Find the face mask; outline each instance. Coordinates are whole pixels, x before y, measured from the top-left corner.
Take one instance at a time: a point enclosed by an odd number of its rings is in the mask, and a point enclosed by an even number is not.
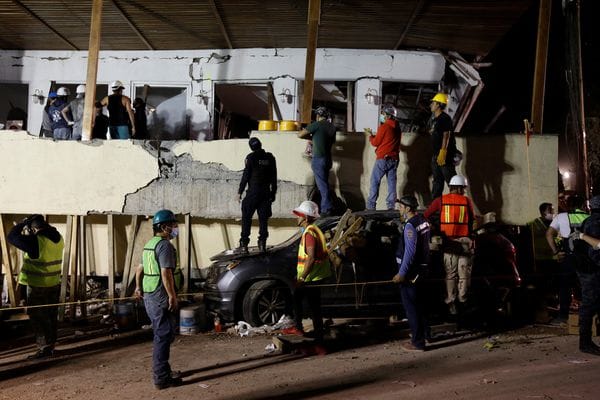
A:
[[[177,227],[173,227],[175,228],[172,228],[169,234],[170,238],[173,239],[177,237],[179,232],[178,228]]]
[[[545,215],[545,219],[549,221],[552,221],[554,217],[554,215],[550,213],[546,213]]]
[[[382,114],[380,114],[379,119],[380,123],[385,123],[386,119],[384,115]]]

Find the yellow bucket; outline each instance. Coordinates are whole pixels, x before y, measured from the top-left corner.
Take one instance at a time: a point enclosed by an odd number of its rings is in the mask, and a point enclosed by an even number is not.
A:
[[[278,126],[278,125],[277,121],[269,120],[261,120],[259,121],[258,130],[261,131],[276,131]]]
[[[282,120],[284,121],[280,121],[279,126],[279,130],[282,131],[298,131],[298,122],[296,121]]]

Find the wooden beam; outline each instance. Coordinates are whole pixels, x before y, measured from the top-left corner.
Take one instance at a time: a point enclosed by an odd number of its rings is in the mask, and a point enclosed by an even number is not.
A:
[[[314,74],[317,44],[318,40],[318,29],[321,5],[321,0],[309,0],[308,21],[308,31],[306,57],[305,73],[302,108],[301,119],[301,123],[310,123],[314,88]]]
[[[82,130],[82,140],[90,140],[92,136],[92,124],[95,107],[94,106],[96,95],[96,87],[98,62],[101,34],[102,10],[103,0],[93,0],[88,51],[88,56],[86,82],[86,93],[84,101],[84,110]]]
[[[79,247],[78,251],[79,257],[79,278],[77,284],[78,289],[77,294],[77,298],[80,300],[86,300],[86,290],[87,268],[87,242],[86,238],[87,234],[86,227],[86,217],[82,214],[79,218]],[[85,304],[80,305],[81,317],[83,320],[87,315],[87,308]]]
[[[273,119],[272,117],[273,107],[274,109],[277,117],[280,122],[282,120],[282,116],[281,111],[278,104],[276,96],[275,96],[272,82],[268,82],[267,85],[268,92],[269,96],[272,101],[272,108],[271,106],[269,107],[271,119]]]
[[[115,266],[114,231],[114,216],[111,214],[107,214],[107,225],[108,247],[107,258],[108,256],[108,287],[109,297],[111,300],[114,299],[115,293]]]
[[[137,215],[133,215],[132,218],[130,227],[129,238],[126,252],[125,263],[122,280],[120,297],[124,299],[127,295],[128,288],[130,283],[130,279],[136,274],[132,274],[131,271],[133,268],[133,256],[139,224],[139,219]]]
[[[3,220],[3,216],[4,215],[0,214],[0,241],[2,256],[2,263],[4,267],[4,273],[6,278],[9,300],[11,307],[16,307],[17,303],[16,290],[16,286],[12,264],[10,259],[9,250],[7,239],[7,232],[6,232]]]
[[[225,25],[220,13],[219,12],[216,4],[216,0],[209,0],[209,5],[210,5],[220,30],[225,39],[227,44],[230,49],[234,49],[228,33],[226,25]]]
[[[73,221],[74,217],[68,214],[66,221],[66,227],[64,241],[65,246],[62,257],[62,268],[61,285],[59,299],[60,304],[66,301],[67,288],[67,284],[69,276],[69,257],[71,250],[71,237],[73,233]],[[58,317],[59,321],[62,321],[64,318],[64,306],[59,306]]]
[[[140,39],[145,45],[149,50],[156,50],[155,48],[144,35],[139,29],[132,21],[131,19],[124,10],[115,0],[111,0],[111,2],[128,25]]]
[[[78,289],[77,285],[78,275],[77,261],[78,251],[78,218],[76,215],[73,219],[73,225],[71,238],[69,262],[70,266],[70,277],[69,300],[72,302],[77,301]],[[76,306],[72,304],[69,308],[69,312],[71,320],[75,319],[76,311]]]
[[[543,117],[544,99],[546,75],[548,49],[551,12],[552,3],[551,0],[540,0],[538,22],[537,40],[533,88],[533,93],[531,115],[534,133],[542,133],[543,125]]]
[[[74,50],[80,50],[80,49],[46,22],[40,17],[20,1],[18,0],[13,0],[13,3],[19,7],[23,10],[30,16],[46,27],[60,39],[70,47]]]
[[[350,81],[347,84],[347,107],[346,130],[348,132],[354,132],[354,122],[353,118],[354,112],[353,108],[354,96],[354,82]]]
[[[417,0],[417,3],[416,3],[412,13],[404,27],[404,28],[399,38],[394,47],[394,50],[398,50],[404,41],[409,31],[417,17],[421,12],[425,6],[428,0]]]
[[[191,218],[189,214],[185,214],[184,219],[185,230],[185,234],[181,248],[181,266],[184,279],[183,293],[188,293],[189,287],[189,280],[191,276],[191,242],[192,232],[191,230],[192,226],[191,222]]]

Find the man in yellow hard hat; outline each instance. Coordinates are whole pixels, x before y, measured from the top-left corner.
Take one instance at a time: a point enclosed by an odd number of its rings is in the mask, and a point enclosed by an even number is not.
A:
[[[451,117],[444,111],[448,103],[448,98],[447,94],[441,93],[437,93],[433,98],[430,105],[430,109],[432,113],[432,121],[430,131],[432,139],[432,173],[433,177],[432,192],[432,198],[435,199],[442,195],[444,188],[444,182],[449,183],[450,179],[457,174],[456,173],[454,162],[454,158],[457,152],[456,143],[453,133],[453,125]]]

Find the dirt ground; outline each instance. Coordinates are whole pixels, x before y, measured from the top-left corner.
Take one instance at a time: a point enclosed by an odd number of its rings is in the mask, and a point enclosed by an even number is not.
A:
[[[152,345],[148,333],[133,335],[123,340],[117,337],[107,343],[93,341],[70,350],[67,346],[57,348],[59,357],[35,367],[19,368],[25,355],[3,356],[0,360],[3,373],[0,377],[0,399],[36,400],[67,399],[246,399],[482,399],[598,399],[600,390],[600,357],[588,356],[577,351],[577,336],[567,336],[560,329],[537,326],[498,334],[491,337],[479,336],[458,337],[432,344],[425,353],[406,353],[399,347],[400,342],[392,336],[362,344],[358,347],[348,346],[323,356],[268,353],[264,348],[273,342],[271,336],[238,337],[223,333],[210,333],[191,336],[178,336],[172,347],[171,359],[173,368],[184,372],[184,386],[158,391],[153,388],[150,375]]]

